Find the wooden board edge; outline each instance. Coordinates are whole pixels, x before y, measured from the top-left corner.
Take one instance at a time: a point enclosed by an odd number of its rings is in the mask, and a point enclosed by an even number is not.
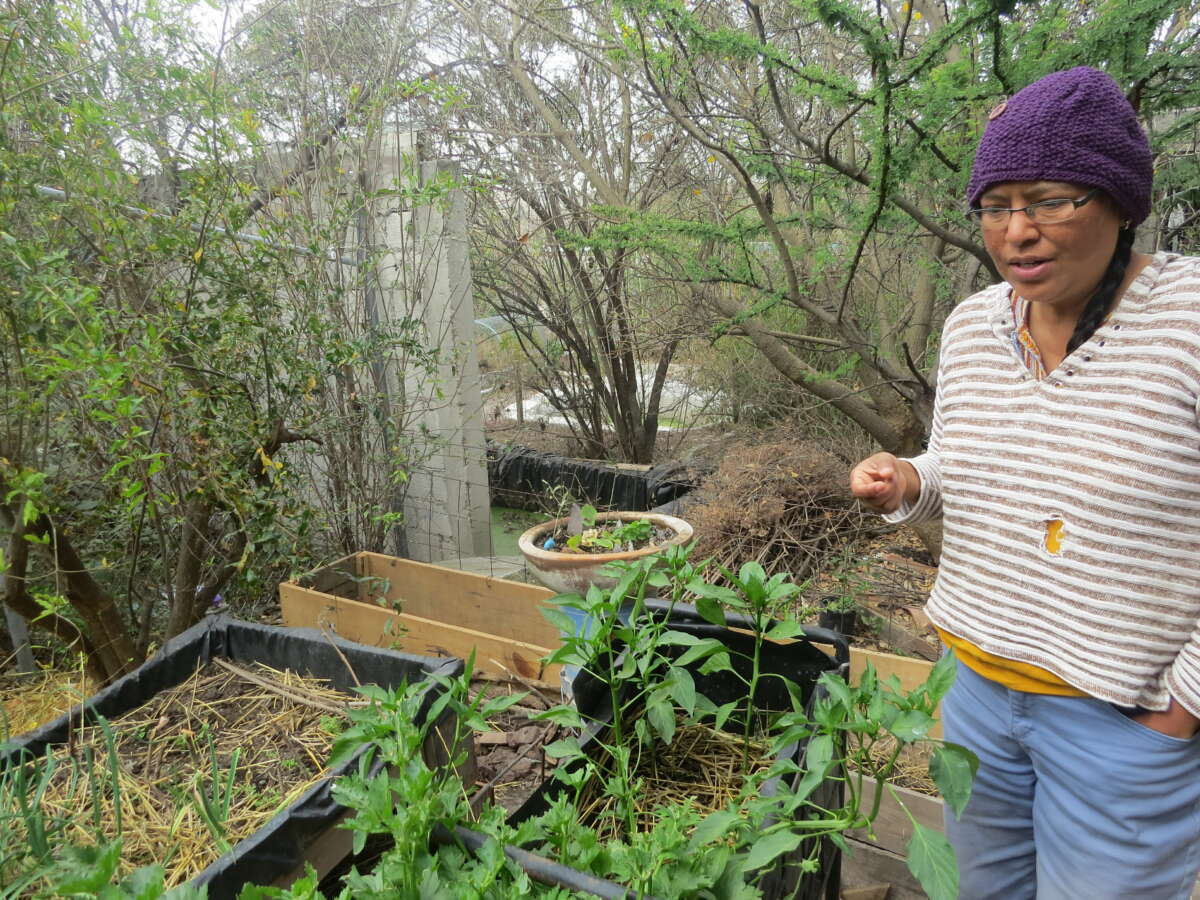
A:
[[[555,595],[555,592],[542,586],[472,572],[367,551],[362,551],[361,555],[371,574],[375,574],[376,567],[383,563],[411,568],[415,571],[444,576],[453,576],[455,579],[482,584],[486,583],[514,593],[528,596],[532,600],[544,600]]]
[[[553,651],[544,647],[389,610],[385,608],[334,597],[289,584],[280,594],[283,623],[290,627],[328,627],[347,640],[378,646],[394,645],[403,651],[425,656],[436,655],[466,657],[475,651],[475,668],[495,674],[513,674],[558,686],[561,679],[561,665],[547,666],[541,661]],[[394,634],[387,634],[389,621],[396,630]]]
[[[939,832],[944,830],[944,802],[941,798],[921,793],[908,788],[893,785],[883,790],[879,810],[871,830],[859,829],[848,833],[855,839],[901,855],[907,853],[907,843],[912,834],[912,823],[909,814],[921,825]],[[878,784],[873,778],[863,777],[862,782],[861,808],[870,809],[879,790]]]

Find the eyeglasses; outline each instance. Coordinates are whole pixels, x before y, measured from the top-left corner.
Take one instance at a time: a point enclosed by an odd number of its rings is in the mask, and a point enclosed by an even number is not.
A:
[[[1065,223],[1075,216],[1076,210],[1091,201],[1099,191],[1097,187],[1078,199],[1058,198],[1045,200],[1020,208],[986,207],[968,210],[966,216],[987,230],[998,230],[1007,226],[1013,213],[1024,212],[1033,223],[1040,225]]]

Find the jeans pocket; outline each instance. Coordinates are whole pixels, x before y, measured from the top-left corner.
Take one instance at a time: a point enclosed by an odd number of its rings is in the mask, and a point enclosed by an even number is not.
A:
[[[1151,743],[1157,747],[1171,749],[1181,749],[1191,746],[1196,737],[1182,738],[1166,734],[1149,727],[1135,720],[1132,716],[1138,714],[1142,710],[1134,710],[1104,701],[1097,700],[1109,714],[1109,718],[1117,720],[1123,730],[1143,741]]]

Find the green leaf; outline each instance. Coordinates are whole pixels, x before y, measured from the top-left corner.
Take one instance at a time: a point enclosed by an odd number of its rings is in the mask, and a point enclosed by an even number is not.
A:
[[[571,760],[584,754],[577,738],[569,737],[552,742],[544,748],[546,755],[560,761]]]
[[[156,900],[164,894],[164,868],[157,864],[138,868],[128,876],[120,882],[120,886],[125,894],[132,900]]]
[[[705,659],[699,670],[700,674],[706,675],[722,671],[735,671],[731,663],[728,651],[722,649],[713,653]]]
[[[850,689],[841,677],[827,672],[820,675],[819,682],[825,687],[834,703],[840,705],[847,711],[853,709],[853,703]]]
[[[696,577],[686,584],[686,590],[698,597],[710,599],[726,605],[737,603],[739,599],[737,594],[730,588],[711,584]]]
[[[729,656],[722,643],[714,638],[704,638],[690,648],[676,661],[676,665],[683,666],[688,666],[698,660],[710,658],[713,654],[724,653]]]
[[[720,810],[709,815],[697,826],[692,835],[687,849],[687,853],[693,853],[699,850],[705,845],[725,835],[733,825],[739,821],[740,815],[730,810]]]
[[[920,710],[907,710],[900,714],[890,725],[889,729],[900,741],[911,742],[925,738],[936,723],[933,717]]]
[[[686,632],[667,630],[657,636],[656,641],[657,645],[680,646],[695,646],[702,643],[702,639]]]
[[[672,697],[680,708],[689,715],[693,714],[695,710],[697,693],[693,677],[687,669],[677,666],[672,666],[670,675],[669,688]]]
[[[824,771],[834,760],[834,744],[833,737],[828,734],[819,734],[810,739],[805,753],[804,764],[811,771]]]
[[[495,715],[505,710],[529,696],[529,692],[521,692],[503,695],[488,700],[480,707],[479,714],[485,718]]]
[[[736,711],[738,704],[736,700],[725,703],[717,708],[713,716],[714,719],[713,726],[717,731],[722,730],[730,716]]]
[[[675,711],[673,705],[664,699],[656,699],[652,698],[647,701],[646,717],[655,731],[664,742],[669,744],[674,736],[676,725]]]
[[[767,581],[767,576],[765,571],[761,564],[752,560],[743,564],[740,568],[738,574],[738,580],[742,583],[744,588],[748,583],[756,582],[761,585]]]
[[[765,636],[770,640],[779,641],[787,640],[795,638],[804,634],[804,626],[795,620],[786,620],[774,624],[767,632]]]
[[[914,821],[914,832],[907,844],[907,865],[931,900],[953,900],[957,899],[959,877],[954,851],[943,834]]]
[[[953,651],[943,655],[933,667],[924,685],[924,686],[935,706],[944,697],[954,682],[957,674],[957,665]]]
[[[865,695],[871,695],[876,693],[878,686],[878,680],[876,671],[874,666],[868,662],[859,680],[858,689]]]
[[[971,750],[958,744],[945,742],[934,751],[929,764],[929,772],[948,806],[952,809],[956,817],[960,816],[970,797],[973,781],[979,766],[979,759]]]
[[[585,723],[579,711],[572,706],[561,705],[548,710],[531,715],[529,719],[541,721],[549,721],[570,728],[583,728]]]
[[[543,608],[542,613],[547,620],[562,633],[568,635],[576,634],[577,627],[573,619],[566,613],[560,609],[550,608]]]
[[[721,605],[716,599],[708,597],[698,597],[695,605],[698,613],[704,620],[714,625],[723,626],[726,624],[726,620],[725,613]]]
[[[747,855],[745,865],[747,870],[751,871],[763,868],[774,861],[777,857],[796,849],[803,840],[802,834],[785,830],[781,830],[772,833],[756,841]]]

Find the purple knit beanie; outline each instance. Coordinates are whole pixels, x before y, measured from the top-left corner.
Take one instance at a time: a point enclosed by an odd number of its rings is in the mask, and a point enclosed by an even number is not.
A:
[[[1085,66],[1050,74],[1027,86],[992,111],[976,155],[967,191],[969,207],[977,207],[981,195],[993,184],[1011,181],[1066,181],[1104,189],[1134,226],[1149,215],[1153,174],[1151,149],[1134,111],[1114,80],[1104,72]]]

